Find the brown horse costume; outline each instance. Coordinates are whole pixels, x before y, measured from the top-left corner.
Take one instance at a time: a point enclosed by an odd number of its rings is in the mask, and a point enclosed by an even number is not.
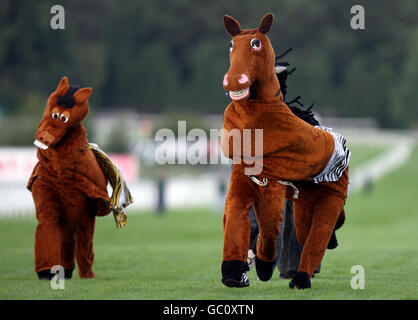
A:
[[[70,86],[67,78],[63,77],[56,90],[50,95],[42,118],[38,126],[35,143],[38,147],[37,156],[39,160],[28,183],[28,189],[32,191],[38,222],[35,237],[35,269],[40,279],[51,279],[50,269],[55,265],[60,265],[65,269],[65,278],[71,278],[73,270],[75,266],[74,257],[76,258],[81,278],[95,278],[92,268],[94,256],[93,247],[93,237],[95,225],[95,217],[107,215],[112,210],[111,201],[107,192],[107,185],[108,181],[91,147],[88,143],[86,130],[80,122],[85,118],[89,110],[88,100],[92,92],[92,88],[81,88]]]
[[[223,84],[232,101],[225,111],[222,144],[223,153],[234,161],[226,199],[223,224],[224,232],[224,241],[222,271],[222,282],[229,287],[244,287],[250,285],[245,271],[248,271],[247,256],[250,233],[249,210],[254,205],[260,231],[257,243],[256,271],[260,280],[267,281],[271,278],[275,260],[276,242],[280,229],[285,197],[294,200],[294,212],[297,237],[303,248],[298,274],[290,281],[290,287],[307,288],[311,287],[310,278],[321,261],[339,217],[343,218],[348,185],[348,162],[351,154],[345,147],[345,139],[327,128],[313,126],[297,117],[284,102],[275,70],[275,54],[269,39],[265,34],[270,30],[273,19],[272,14],[267,14],[261,21],[258,29],[241,30],[240,23],[230,16],[224,16],[224,23],[227,30],[233,38],[230,49],[230,67],[224,78]],[[262,150],[256,148],[255,129],[263,129]],[[255,174],[247,174],[251,161],[245,158],[249,155],[253,155],[253,159],[263,160],[254,164]],[[251,130],[251,140],[249,145],[243,138],[245,129]],[[236,144],[243,147],[233,149]],[[230,133],[238,131],[239,135]]]

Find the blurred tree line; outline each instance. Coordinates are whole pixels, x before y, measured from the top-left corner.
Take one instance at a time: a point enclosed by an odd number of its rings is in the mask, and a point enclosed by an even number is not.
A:
[[[415,87],[418,79],[418,6],[417,0],[388,1],[384,0],[350,1],[320,0],[316,1],[276,0],[255,1],[251,0],[210,1],[198,0],[126,0],[118,1],[104,0],[96,1],[0,0],[0,114],[17,117],[23,114],[33,115],[40,119],[48,95],[54,90],[61,76],[68,75],[71,83],[94,87],[91,104],[103,108],[127,108],[154,113],[179,111],[222,113],[228,103],[222,87],[222,79],[229,66],[228,51],[230,38],[223,28],[223,14],[230,14],[239,20],[243,28],[256,28],[261,17],[269,11],[274,13],[275,20],[269,36],[277,54],[292,46],[293,50],[285,59],[298,69],[289,79],[289,98],[300,94],[307,105],[314,99],[316,110],[328,115],[377,118],[382,126],[402,128],[416,126],[418,117],[418,91]],[[59,3],[65,7],[65,30],[52,30],[50,26],[50,7]],[[355,4],[361,4],[365,9],[365,30],[351,30],[350,25],[350,8]]]

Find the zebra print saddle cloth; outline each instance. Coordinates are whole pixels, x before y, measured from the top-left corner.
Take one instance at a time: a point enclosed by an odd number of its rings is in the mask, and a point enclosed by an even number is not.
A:
[[[321,173],[312,178],[315,183],[326,182],[335,182],[339,180],[344,172],[348,166],[351,155],[350,150],[346,146],[346,139],[340,134],[335,132],[330,128],[322,126],[315,126],[316,128],[327,131],[333,136],[334,140],[334,151],[328,163]]]

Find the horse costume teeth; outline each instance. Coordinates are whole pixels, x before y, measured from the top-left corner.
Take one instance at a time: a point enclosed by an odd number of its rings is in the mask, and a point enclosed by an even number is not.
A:
[[[287,68],[286,66],[285,66],[275,66],[275,72],[278,74],[288,69]]]
[[[245,89],[234,91],[229,91],[229,94],[232,100],[239,100],[244,98],[248,96],[249,92],[249,88],[245,88]]]
[[[34,143],[34,145],[42,149],[43,150],[47,150],[48,148],[48,146],[47,146],[38,140],[35,140]]]

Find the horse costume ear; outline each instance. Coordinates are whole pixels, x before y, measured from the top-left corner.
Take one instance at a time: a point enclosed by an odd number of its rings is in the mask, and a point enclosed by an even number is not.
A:
[[[224,15],[224,25],[229,34],[233,37],[240,33],[241,33],[241,27],[238,21],[232,17],[228,15]]]
[[[74,93],[73,98],[75,102],[76,105],[80,105],[84,103],[90,96],[92,92],[92,88],[88,87],[87,87],[79,90]]]
[[[59,96],[61,96],[65,94],[68,90],[69,88],[69,84],[68,79],[65,75],[61,80],[57,87],[56,92]]]
[[[273,19],[274,18],[272,13],[267,13],[261,20],[258,29],[259,32],[265,34],[269,31],[272,25]]]

